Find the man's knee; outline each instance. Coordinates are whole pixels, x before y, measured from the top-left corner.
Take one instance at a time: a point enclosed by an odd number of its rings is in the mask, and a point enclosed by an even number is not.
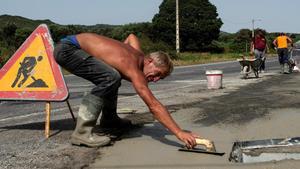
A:
[[[110,77],[109,75],[110,79],[110,83],[113,87],[117,87],[118,88],[121,84],[122,77],[121,76],[119,72],[115,70],[110,72]]]
[[[106,95],[111,92],[116,90],[120,87],[121,83],[121,76],[119,72],[115,70],[113,70],[106,73],[105,78],[102,78],[98,80],[99,81],[95,83],[96,85],[96,87],[92,90],[95,92],[99,93],[101,95]]]
[[[94,78],[93,82],[96,86],[96,87],[92,89],[91,93],[97,96],[101,97],[105,97],[108,95],[110,95],[117,92],[119,87],[120,87],[122,78],[119,72],[113,68],[108,68],[98,76],[96,75],[92,77]],[[97,68],[93,71],[97,72]]]

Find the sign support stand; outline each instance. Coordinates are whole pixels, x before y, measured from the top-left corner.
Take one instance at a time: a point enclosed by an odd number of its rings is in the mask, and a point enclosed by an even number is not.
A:
[[[47,102],[46,105],[46,112],[45,127],[45,137],[48,138],[49,138],[50,128],[50,108],[51,110],[50,102]]]
[[[72,110],[68,99],[66,101],[70,112],[72,117],[73,121],[76,122],[76,120]]]
[[[45,137],[48,138],[49,138],[50,134],[50,120],[51,106],[50,102],[46,102],[46,106],[45,108],[46,112],[45,123]],[[69,101],[70,100],[66,100],[66,102],[67,104],[72,117],[73,121],[76,122],[76,120],[71,107]]]

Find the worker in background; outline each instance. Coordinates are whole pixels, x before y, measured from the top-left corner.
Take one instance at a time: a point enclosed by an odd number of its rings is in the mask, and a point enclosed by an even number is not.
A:
[[[278,37],[273,41],[274,46],[276,47],[279,59],[279,61],[281,68],[281,73],[285,73],[286,74],[290,73],[289,71],[289,67],[288,63],[289,59],[288,54],[288,48],[289,44],[292,45],[292,41],[290,37],[289,37],[284,33],[280,33]]]
[[[266,52],[268,52],[267,40],[266,39],[262,31],[260,30],[259,29],[256,33],[256,34],[252,41],[251,46],[251,54],[254,54],[256,59],[261,59],[262,61],[259,71],[262,73],[264,73],[265,69]]]

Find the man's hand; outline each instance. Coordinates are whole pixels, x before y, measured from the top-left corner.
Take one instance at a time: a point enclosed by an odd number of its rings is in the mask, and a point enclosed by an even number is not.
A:
[[[176,136],[178,139],[185,143],[186,147],[189,149],[190,149],[194,148],[197,144],[196,142],[196,138],[199,138],[199,136],[195,134],[188,132],[181,131],[177,133]]]

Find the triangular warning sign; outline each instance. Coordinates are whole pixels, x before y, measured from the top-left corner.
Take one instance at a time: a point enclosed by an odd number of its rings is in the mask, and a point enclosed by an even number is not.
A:
[[[53,41],[47,26],[43,24],[37,27],[16,52],[8,61],[3,67],[0,71],[0,100],[25,100],[48,101],[63,101],[67,99],[68,95],[68,91],[63,77],[60,68],[54,59],[53,54]]]

